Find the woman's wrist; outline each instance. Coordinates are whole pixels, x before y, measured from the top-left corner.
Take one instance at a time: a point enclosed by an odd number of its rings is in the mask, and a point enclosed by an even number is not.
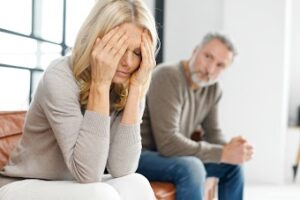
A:
[[[141,93],[142,89],[142,85],[137,84],[133,85],[131,84],[129,87],[129,91],[136,93]]]
[[[141,99],[142,87],[137,85],[130,85],[129,88],[129,92],[126,103],[123,116],[121,122],[125,124],[134,124],[138,123],[139,119],[139,107]]]
[[[97,83],[93,83],[92,81],[90,88],[88,102],[87,106],[87,110],[98,112],[107,115],[109,115],[109,90],[110,88],[105,85]]]
[[[110,85],[108,84],[103,84],[98,82],[94,82],[92,81],[90,88],[90,94],[91,92],[94,93],[103,94],[108,93],[109,95]]]

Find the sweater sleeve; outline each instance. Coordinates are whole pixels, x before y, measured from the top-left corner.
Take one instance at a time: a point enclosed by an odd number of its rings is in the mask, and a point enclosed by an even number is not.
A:
[[[113,137],[110,149],[108,161],[108,170],[110,174],[114,177],[118,177],[127,175],[135,172],[138,166],[138,163],[141,151],[141,146],[140,125],[140,121],[139,123],[130,125],[121,123],[118,124],[117,130]],[[139,118],[141,120],[145,105],[145,100],[141,100]],[[118,121],[120,121],[122,115],[120,115]]]
[[[147,102],[150,114],[150,119],[154,138],[158,151],[164,156],[195,156],[206,162],[219,162],[221,155],[222,145],[212,144],[204,141],[196,142],[184,136],[180,131],[180,124],[181,108],[184,100],[180,93],[180,89],[184,89],[181,85],[181,80],[175,75],[166,70],[163,69],[157,72],[153,78],[152,83],[147,98]]]
[[[218,111],[218,104],[220,100],[222,95],[219,87],[217,83],[216,101],[214,102],[210,111],[204,120],[202,124],[202,126],[205,132],[204,136],[204,140],[210,143],[219,144],[223,145],[227,143],[227,142],[219,126]]]
[[[60,148],[67,167],[76,180],[83,183],[96,182],[101,180],[105,167],[108,155],[110,126],[110,117],[96,113],[97,112],[86,111],[82,117],[78,95],[78,88],[72,74],[63,70],[56,69],[51,69],[44,74],[42,87],[43,92],[39,100],[40,103]]]

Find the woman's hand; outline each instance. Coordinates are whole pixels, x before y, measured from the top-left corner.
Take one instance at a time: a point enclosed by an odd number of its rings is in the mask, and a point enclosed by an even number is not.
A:
[[[108,32],[102,39],[98,38],[95,42],[90,56],[91,72],[91,77],[92,81],[91,83],[88,101],[87,110],[93,111],[109,116],[109,92],[110,86],[120,60],[123,55],[128,47],[128,37],[125,31],[117,27]]]
[[[139,69],[131,76],[130,81],[130,87],[145,87],[145,85],[147,85],[150,80],[152,71],[155,66],[156,62],[155,61],[154,52],[151,40],[149,34],[145,29],[142,35],[141,49],[142,59]]]
[[[116,27],[108,32],[102,39],[98,38],[96,40],[93,47],[90,58],[92,83],[98,86],[105,87],[110,87],[111,83],[116,71],[119,62],[128,47],[128,37],[125,31],[118,27]]]

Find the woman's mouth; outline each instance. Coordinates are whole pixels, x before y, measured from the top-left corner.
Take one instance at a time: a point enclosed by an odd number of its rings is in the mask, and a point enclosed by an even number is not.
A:
[[[124,78],[126,78],[130,76],[130,73],[129,72],[117,70],[116,73],[117,76]]]

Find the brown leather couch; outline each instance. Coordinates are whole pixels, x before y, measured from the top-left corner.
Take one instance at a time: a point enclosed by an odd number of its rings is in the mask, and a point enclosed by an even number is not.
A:
[[[18,111],[14,112],[0,112],[0,168],[1,170],[8,160],[11,151],[13,150],[22,134],[22,130],[24,122],[26,112],[24,111]]]
[[[8,160],[9,156],[11,152],[17,144],[22,134],[24,121],[25,119],[26,111],[17,111],[13,112],[0,112],[0,168],[1,170]],[[155,182],[151,182],[151,185],[158,200],[175,200],[175,187],[172,183]]]

